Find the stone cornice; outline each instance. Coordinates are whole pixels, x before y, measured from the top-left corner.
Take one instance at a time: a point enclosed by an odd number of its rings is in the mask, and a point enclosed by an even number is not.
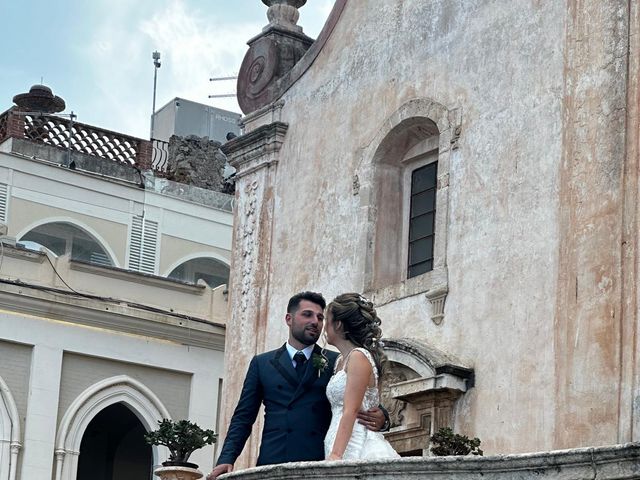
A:
[[[5,314],[13,313],[33,315],[47,319],[73,323],[106,329],[112,331],[151,337],[183,344],[223,351],[225,342],[225,326],[207,320],[152,311],[124,304],[81,297],[40,289],[34,286],[3,283],[0,287],[0,304]]]
[[[263,466],[239,471],[225,475],[225,480],[285,480],[302,478],[344,480],[356,478],[384,480],[420,478],[471,480],[484,477],[496,480],[555,478],[570,480],[593,478],[604,480],[627,478],[637,478],[638,466],[640,459],[640,443],[631,443],[622,445],[520,454],[488,456],[414,457],[371,461],[305,462]]]
[[[228,142],[221,147],[222,151],[229,157],[230,164],[237,169],[236,178],[239,178],[258,169],[270,166],[278,161],[276,155],[281,147],[288,128],[288,124],[277,121],[267,125],[263,125],[248,133],[232,140]]]
[[[115,267],[99,265],[77,260],[69,260],[69,268],[72,270],[85,272],[103,276],[107,276],[118,279],[130,281],[134,281],[142,285],[151,285],[162,288],[174,290],[197,295],[203,295],[206,289],[205,285],[197,284],[193,284],[155,275],[148,274]]]

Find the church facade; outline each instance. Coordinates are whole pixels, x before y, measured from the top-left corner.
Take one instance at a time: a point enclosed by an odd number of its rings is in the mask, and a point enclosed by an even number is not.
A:
[[[286,339],[285,311],[288,297],[301,290],[321,291],[328,300],[343,292],[358,291],[373,300],[382,319],[390,365],[383,394],[394,424],[387,437],[405,455],[427,455],[429,435],[443,425],[481,440],[485,453],[515,453],[624,443],[640,440],[640,369],[638,365],[638,121],[640,57],[640,12],[634,1],[507,1],[337,0],[320,36],[312,42],[297,24],[298,10],[305,1],[268,2],[270,24],[250,43],[237,85],[246,133],[222,146],[237,171],[230,317],[228,323],[222,429],[229,419],[241,389],[244,372],[252,355],[281,345]],[[253,464],[259,442],[259,421],[239,466]]]

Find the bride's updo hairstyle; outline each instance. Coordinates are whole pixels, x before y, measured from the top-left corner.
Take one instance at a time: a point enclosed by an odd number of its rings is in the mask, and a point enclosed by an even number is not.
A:
[[[363,347],[371,353],[376,364],[379,376],[381,375],[386,361],[386,356],[383,351],[381,341],[382,331],[380,327],[381,321],[376,312],[372,302],[357,293],[346,293],[338,296],[328,305],[327,309],[331,314],[332,322],[341,321],[344,337],[359,347]]]

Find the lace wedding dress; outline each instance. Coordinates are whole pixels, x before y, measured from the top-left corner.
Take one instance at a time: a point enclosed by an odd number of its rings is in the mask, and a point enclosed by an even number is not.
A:
[[[354,425],[352,435],[343,456],[343,460],[368,459],[396,458],[400,457],[380,432],[372,432],[356,421]],[[325,449],[325,457],[329,457],[337,434],[338,427],[343,413],[343,404],[347,379],[347,375],[344,369],[346,362],[342,369],[334,373],[329,382],[326,389],[326,394],[332,409],[332,420],[324,441]],[[363,348],[355,348],[366,356],[372,366],[375,378],[375,387],[367,387],[362,405],[362,411],[379,406],[378,375],[375,363],[369,351]],[[336,366],[340,363],[340,356],[336,361]]]

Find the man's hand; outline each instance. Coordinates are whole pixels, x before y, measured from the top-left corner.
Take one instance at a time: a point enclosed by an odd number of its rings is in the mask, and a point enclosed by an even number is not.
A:
[[[209,475],[207,475],[206,480],[214,480],[219,476],[223,474],[228,473],[233,471],[233,465],[229,464],[220,464],[215,467]]]
[[[375,407],[370,409],[365,412],[359,412],[357,416],[359,423],[363,425],[368,429],[376,432],[381,430],[385,423],[385,417],[383,412],[379,407]]]

